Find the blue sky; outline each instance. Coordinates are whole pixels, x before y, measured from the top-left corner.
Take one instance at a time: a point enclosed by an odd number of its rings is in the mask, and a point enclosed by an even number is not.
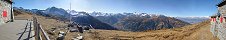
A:
[[[133,12],[143,13],[160,14],[162,14],[168,16],[181,16],[179,17],[188,16],[209,16],[215,13],[217,13],[217,8],[216,4],[217,4],[222,0],[12,0],[14,1],[14,5],[12,6],[18,7],[22,7],[28,9],[45,9],[54,6],[60,8],[62,8],[68,10],[70,7],[70,1],[72,4],[71,3],[72,10],[80,11],[91,12],[96,11],[96,12],[113,13],[117,13],[130,12],[135,13]]]

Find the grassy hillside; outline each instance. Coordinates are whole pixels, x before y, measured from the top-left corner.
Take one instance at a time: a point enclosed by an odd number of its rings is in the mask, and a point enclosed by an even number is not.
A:
[[[93,30],[89,33],[85,33],[88,35],[84,36],[87,38],[84,38],[88,40],[92,39],[99,40],[97,39],[104,40],[113,40],[117,39],[124,40],[122,39],[129,40],[219,40],[218,38],[214,37],[213,36],[210,31],[210,26],[209,21],[205,21],[200,23],[195,24],[182,27],[181,28],[167,29],[153,31],[149,30],[151,31],[141,32],[127,32],[123,31],[109,30]]]

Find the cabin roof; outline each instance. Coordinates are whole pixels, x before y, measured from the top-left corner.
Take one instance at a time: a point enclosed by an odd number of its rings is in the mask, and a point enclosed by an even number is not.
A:
[[[11,0],[2,0],[7,2],[11,4],[14,2]]]
[[[225,5],[226,3],[226,1],[224,0],[218,4],[216,5],[219,7],[221,7]]]

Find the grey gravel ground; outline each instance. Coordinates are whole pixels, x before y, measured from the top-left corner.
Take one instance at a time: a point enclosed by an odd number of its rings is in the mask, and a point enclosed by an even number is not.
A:
[[[34,37],[32,36],[34,36],[33,23],[32,21],[24,20],[16,20],[13,22],[11,22],[0,25],[0,40],[22,40],[27,39],[34,40]],[[30,37],[29,34],[28,36],[30,29],[30,25],[31,27]]]

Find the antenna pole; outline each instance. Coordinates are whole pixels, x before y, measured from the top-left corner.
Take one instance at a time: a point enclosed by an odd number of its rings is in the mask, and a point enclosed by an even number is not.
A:
[[[72,23],[72,16],[71,11],[72,11],[71,8],[71,0],[70,1],[70,12],[69,13],[71,14],[70,17],[70,23]]]

